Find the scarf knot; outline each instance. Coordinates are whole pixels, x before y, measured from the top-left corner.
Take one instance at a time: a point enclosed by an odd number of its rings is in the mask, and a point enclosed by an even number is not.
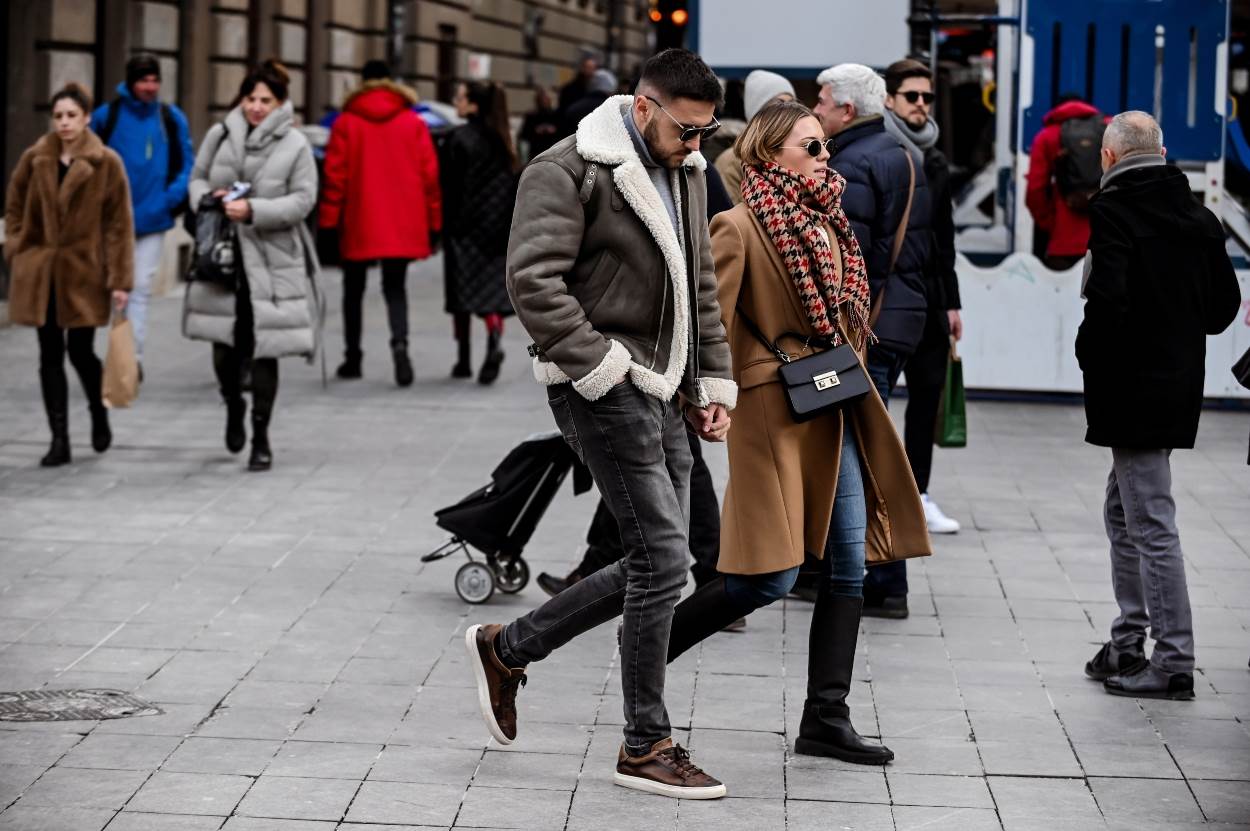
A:
[[[742,191],[745,202],[762,224],[782,258],[815,333],[838,345],[843,341],[839,322],[842,305],[847,306],[849,317],[847,331],[860,331],[869,341],[874,340],[869,324],[870,292],[863,255],[840,203],[846,180],[830,168],[828,182],[808,177],[771,162],[757,166],[744,166]],[[826,223],[832,227],[834,240],[830,240],[823,227]],[[835,240],[839,259],[835,262],[832,244]]]

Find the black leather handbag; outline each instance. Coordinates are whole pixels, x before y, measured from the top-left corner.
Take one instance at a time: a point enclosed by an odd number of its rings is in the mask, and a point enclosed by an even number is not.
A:
[[[846,343],[836,346],[828,338],[784,332],[774,341],[770,341],[751,318],[738,308],[737,313],[752,334],[781,361],[778,374],[790,410],[795,421],[801,423],[851,405],[868,395],[871,389],[871,382],[854,349]],[[824,350],[796,360],[777,344],[782,338],[790,338],[801,342],[806,347],[816,346]]]

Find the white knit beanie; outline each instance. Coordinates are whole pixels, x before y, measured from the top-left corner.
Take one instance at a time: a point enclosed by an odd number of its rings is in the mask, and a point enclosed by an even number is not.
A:
[[[793,97],[797,97],[790,81],[779,74],[764,70],[753,70],[746,78],[744,88],[744,113],[749,122],[769,101],[782,94],[788,94]]]

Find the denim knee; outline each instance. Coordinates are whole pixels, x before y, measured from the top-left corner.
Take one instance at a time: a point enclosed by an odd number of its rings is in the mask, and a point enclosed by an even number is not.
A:
[[[727,575],[725,579],[725,591],[730,600],[739,606],[745,614],[767,605],[785,596],[794,586],[799,570],[798,566],[781,571],[755,575]]]

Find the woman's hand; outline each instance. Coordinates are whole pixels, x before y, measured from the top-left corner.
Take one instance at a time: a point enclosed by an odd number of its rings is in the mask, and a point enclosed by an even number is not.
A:
[[[226,217],[232,221],[237,222],[246,222],[251,218],[252,212],[249,200],[244,199],[240,199],[224,203],[223,207]]]
[[[706,408],[700,408],[693,406],[687,406],[684,411],[687,419],[694,429],[699,438],[711,442],[724,442],[732,422],[724,405],[713,403]]]
[[[112,298],[115,309],[119,312],[122,312],[126,307],[128,303],[128,292],[121,290],[114,290],[112,293]]]
[[[228,193],[228,189],[223,188],[219,188],[211,192],[213,197],[219,199]]]
[[[960,311],[956,309],[952,309],[947,311],[949,327],[951,336],[958,342],[962,337],[963,328]]]

